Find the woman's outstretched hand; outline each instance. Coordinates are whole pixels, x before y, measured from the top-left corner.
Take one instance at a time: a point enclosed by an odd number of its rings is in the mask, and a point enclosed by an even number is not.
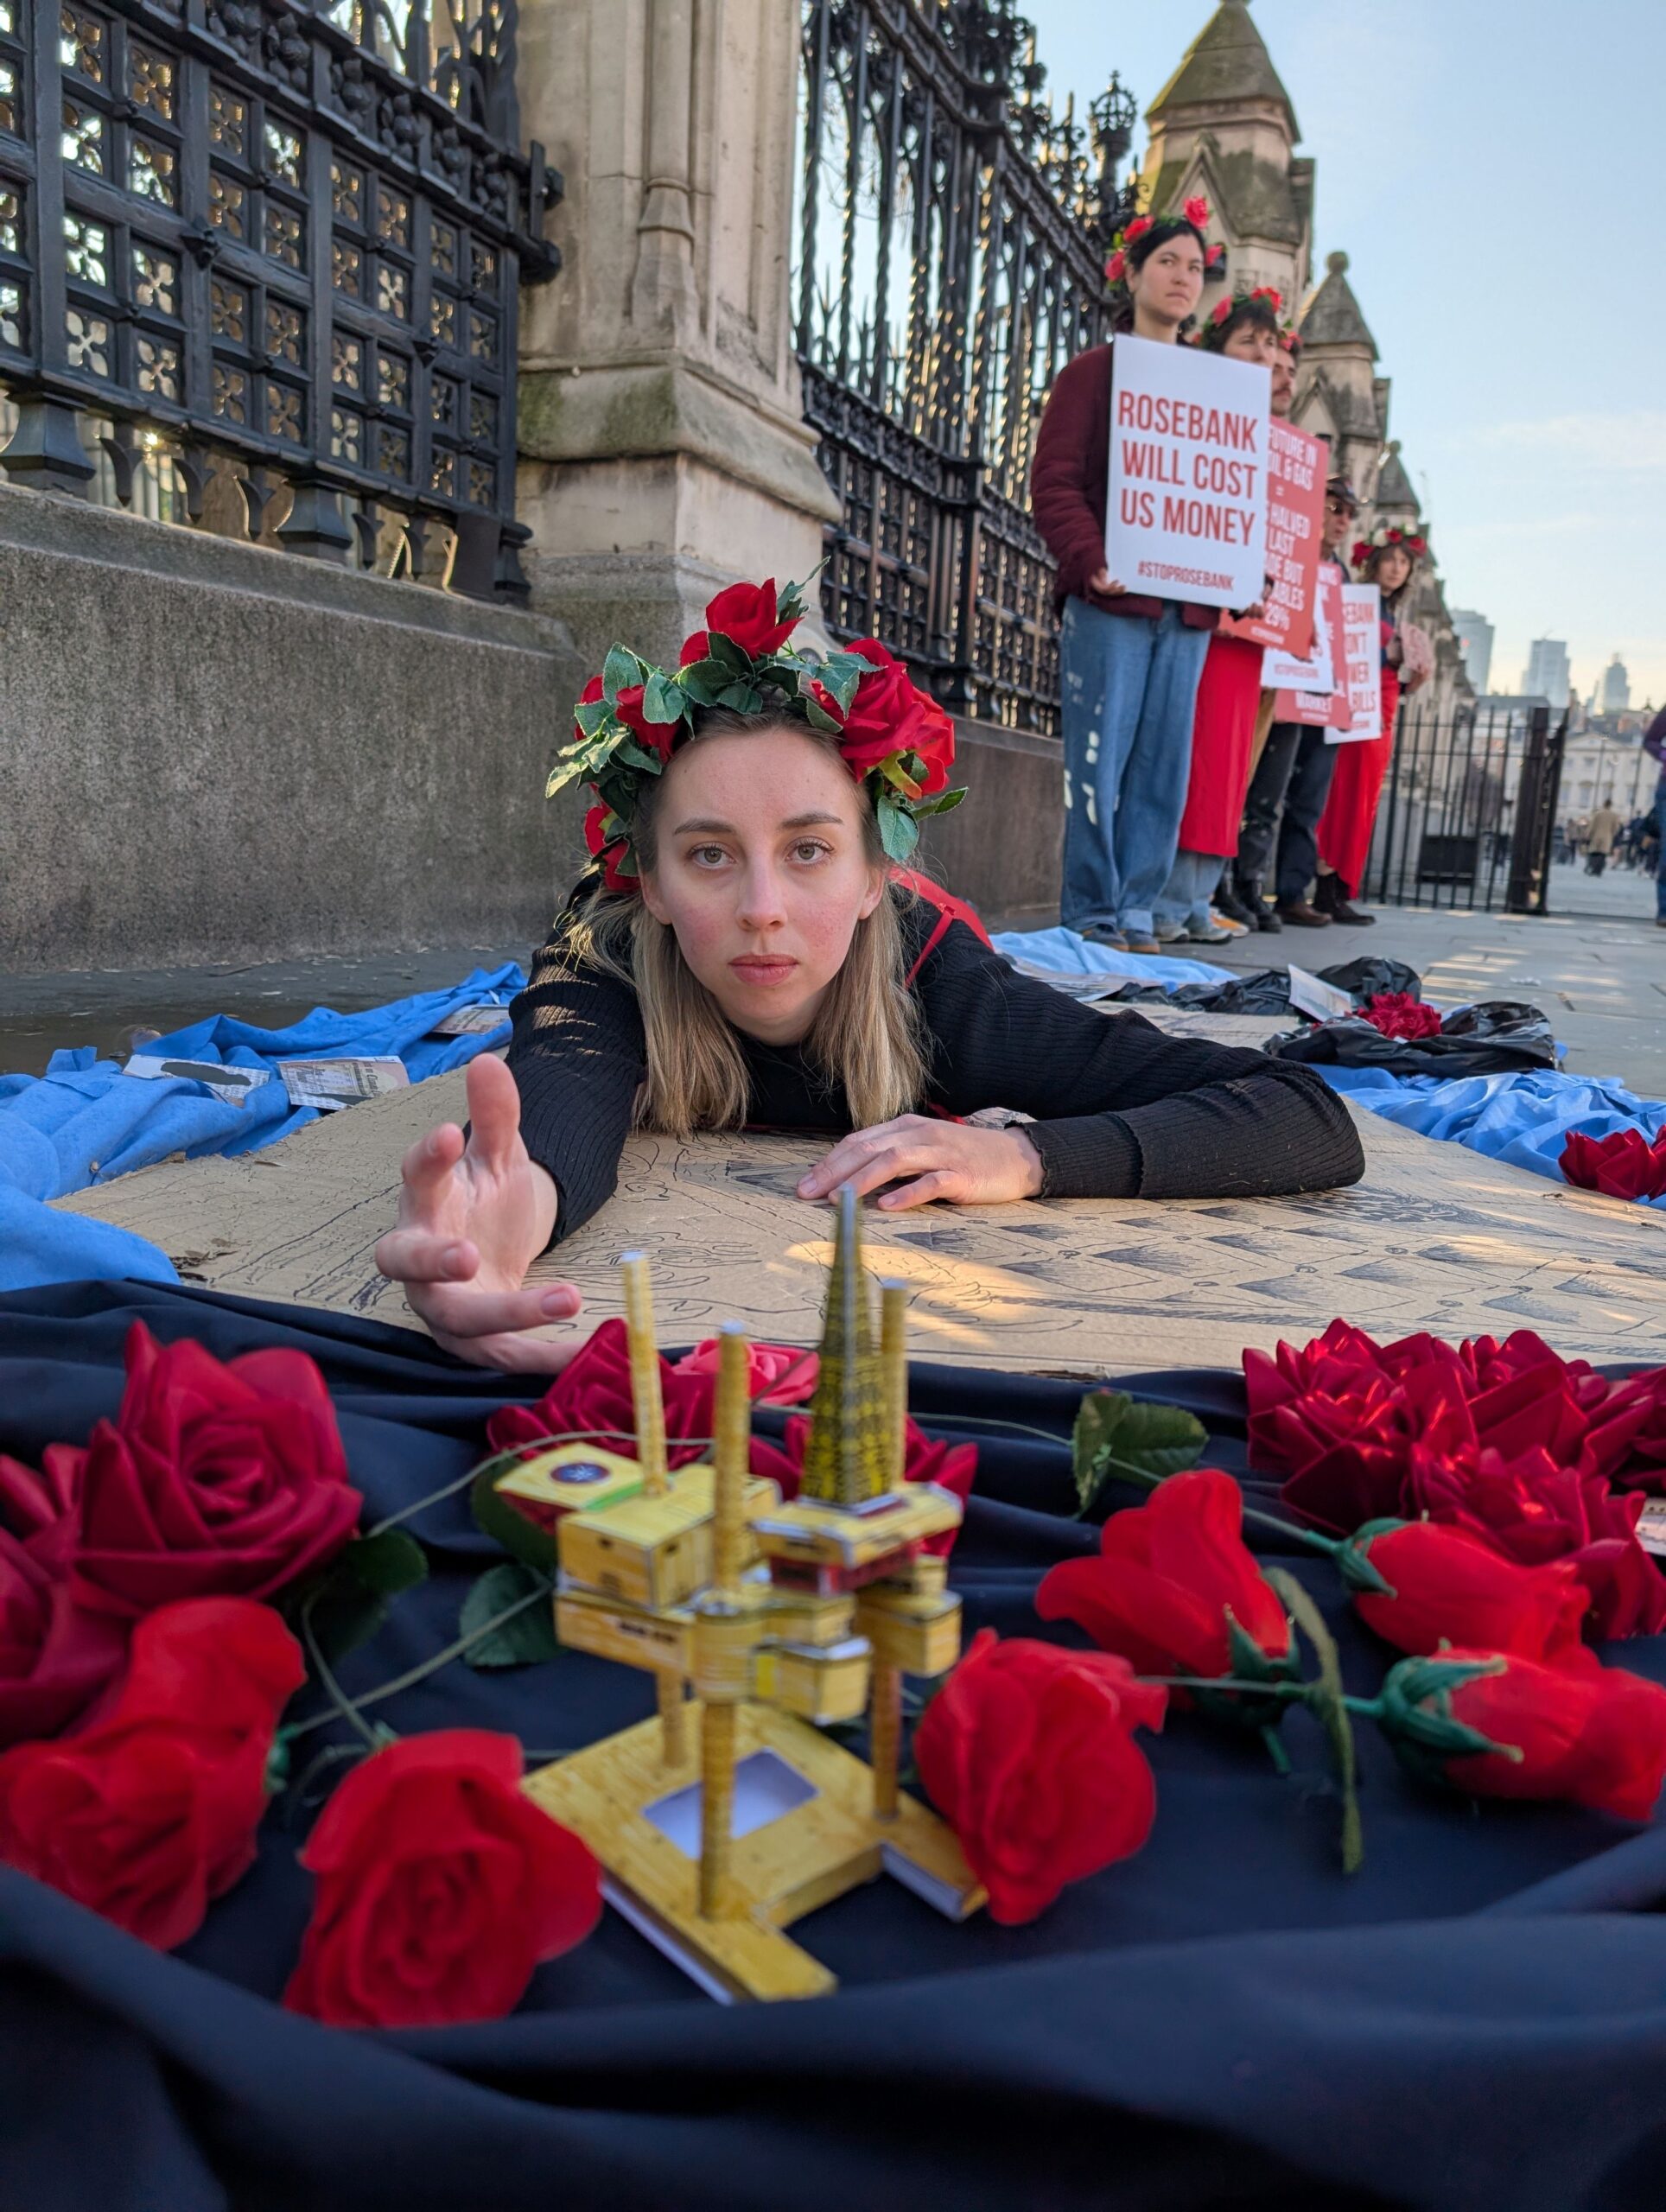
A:
[[[1008,1202],[1037,1195],[1042,1185],[1042,1162],[1031,1141],[1020,1128],[987,1128],[910,1114],[847,1136],[798,1181],[798,1194],[804,1199],[823,1199],[846,1183],[860,1196],[908,1177],[900,1188],[885,1192],[876,1202],[882,1210],[900,1211],[938,1199],[966,1204]]]
[[[577,1342],[556,1342],[525,1333],[579,1313],[582,1298],[570,1284],[524,1287],[526,1271],[554,1232],[556,1189],[549,1173],[531,1161],[519,1134],[519,1094],[513,1076],[495,1056],[483,1053],[470,1064],[466,1076],[470,1136],[455,1124],[442,1124],[413,1146],[404,1158],[397,1226],[378,1239],[373,1255],[379,1272],[404,1286],[408,1302],[442,1346],[466,1362],[512,1371],[555,1372],[566,1365],[579,1348]]]

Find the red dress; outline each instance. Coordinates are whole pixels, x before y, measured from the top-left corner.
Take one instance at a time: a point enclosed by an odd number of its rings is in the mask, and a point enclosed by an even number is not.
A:
[[[1358,894],[1368,859],[1380,796],[1391,753],[1401,684],[1398,671],[1385,664],[1381,672],[1383,719],[1381,736],[1340,745],[1328,800],[1317,828],[1319,858],[1339,878],[1349,899]]]
[[[1216,634],[1211,637],[1197,695],[1187,799],[1179,833],[1179,849],[1230,857],[1237,852],[1239,826],[1250,775],[1250,762],[1261,686],[1262,647],[1248,640]]]

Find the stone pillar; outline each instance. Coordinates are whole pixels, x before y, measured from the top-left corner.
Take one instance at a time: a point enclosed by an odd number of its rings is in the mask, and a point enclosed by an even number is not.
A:
[[[519,399],[519,513],[534,534],[525,557],[537,609],[560,615],[595,666],[617,637],[659,658],[672,656],[714,590],[741,575],[804,578],[822,558],[822,524],[839,515],[804,419],[788,312],[798,63],[796,8],[781,0],[522,0],[519,79],[525,133],[544,143],[567,188],[551,226],[565,264],[553,284],[524,294]]]

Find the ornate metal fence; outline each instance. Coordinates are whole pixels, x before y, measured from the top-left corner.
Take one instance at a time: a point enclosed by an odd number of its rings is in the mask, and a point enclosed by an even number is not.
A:
[[[10,387],[12,433],[0,461],[15,481],[79,493],[101,482],[117,499],[199,522],[211,505],[292,550],[395,569],[482,597],[525,598],[513,516],[517,285],[553,272],[557,256],[542,239],[543,208],[559,189],[537,147],[521,154],[514,84],[516,0],[342,0],[318,8],[271,0],[0,0],[0,387]]]
[[[808,418],[819,434],[822,466],[843,503],[843,519],[828,529],[823,610],[836,636],[877,632],[897,646],[951,709],[1047,733],[1057,728],[1058,677],[1051,563],[1027,515],[1027,478],[1039,412],[1059,368],[1105,334],[1104,243],[1127,208],[1115,174],[1130,143],[1135,105],[1114,79],[1084,129],[1043,102],[1033,31],[1007,0],[804,0],[801,204],[795,330]]]
[[[1470,907],[1524,912],[1544,912],[1566,719],[1553,730],[1548,709],[1470,707],[1440,716],[1414,700],[1401,708],[1365,877],[1364,896],[1374,902]]]

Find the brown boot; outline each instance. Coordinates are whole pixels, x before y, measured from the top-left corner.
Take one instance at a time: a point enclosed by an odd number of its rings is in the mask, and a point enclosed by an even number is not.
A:
[[[1335,873],[1325,873],[1319,877],[1313,901],[1314,907],[1335,923],[1349,925],[1374,926],[1376,917],[1352,906],[1342,879]]]
[[[1307,902],[1305,899],[1278,899],[1275,911],[1283,924],[1305,928],[1321,928],[1330,926],[1332,917]]]

